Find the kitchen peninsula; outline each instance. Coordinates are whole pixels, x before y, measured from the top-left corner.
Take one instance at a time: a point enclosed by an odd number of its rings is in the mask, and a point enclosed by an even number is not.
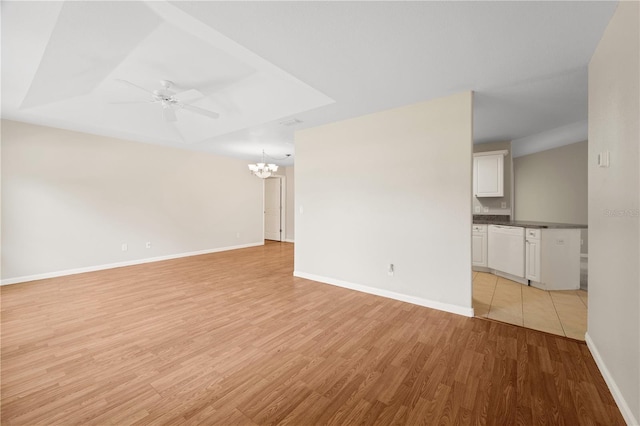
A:
[[[510,216],[474,215],[472,231],[473,235],[473,270],[493,273],[517,282],[546,290],[571,290],[580,288],[580,229],[586,229],[587,225],[575,224],[511,220]]]

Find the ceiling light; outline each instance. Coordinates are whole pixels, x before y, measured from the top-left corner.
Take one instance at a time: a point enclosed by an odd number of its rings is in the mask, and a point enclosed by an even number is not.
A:
[[[248,167],[252,174],[260,178],[265,179],[269,177],[278,170],[278,166],[272,163],[266,164],[265,161],[265,153],[263,149],[262,154],[262,162],[253,164],[249,164]]]

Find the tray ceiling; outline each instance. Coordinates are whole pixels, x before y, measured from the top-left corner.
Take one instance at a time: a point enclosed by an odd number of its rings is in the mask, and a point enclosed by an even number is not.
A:
[[[160,2],[10,2],[2,2],[2,118],[6,118],[150,143],[168,145],[255,160],[263,149],[277,157],[292,152],[295,130],[469,90],[475,91],[474,141],[515,140],[534,145],[537,135],[562,134],[565,141],[578,138],[587,126],[587,64],[616,6],[615,2]],[[221,113],[217,120],[178,109],[176,124],[163,121],[161,104],[120,102],[149,100],[145,93],[116,81],[123,78],[150,91],[159,89],[161,80],[173,80],[176,92],[189,91],[194,106]],[[290,127],[279,123],[294,117],[302,122]],[[566,129],[577,129],[571,136]],[[292,164],[293,158],[280,164]]]

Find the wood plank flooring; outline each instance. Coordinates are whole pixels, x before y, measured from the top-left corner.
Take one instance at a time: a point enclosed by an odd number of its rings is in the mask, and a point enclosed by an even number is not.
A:
[[[524,424],[583,424],[618,425],[625,424],[588,350],[582,342],[484,319],[468,318],[293,277],[293,244],[269,243],[264,246],[1,287],[1,421],[3,425],[29,425],[258,424],[308,425],[315,424]]]

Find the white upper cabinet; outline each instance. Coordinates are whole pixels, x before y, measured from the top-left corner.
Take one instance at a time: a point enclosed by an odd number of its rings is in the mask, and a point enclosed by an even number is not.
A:
[[[475,197],[504,197],[504,157],[508,151],[504,150],[502,151],[492,151],[488,152],[474,153],[473,170],[473,184]]]

